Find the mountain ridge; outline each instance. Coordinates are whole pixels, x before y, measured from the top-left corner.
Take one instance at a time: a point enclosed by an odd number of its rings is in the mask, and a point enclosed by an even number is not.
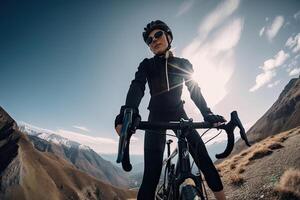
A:
[[[296,127],[300,125],[300,77],[291,79],[280,94],[278,98],[262,117],[258,119],[255,123],[247,132],[247,136],[251,144],[264,139],[269,136],[274,135],[279,133]],[[241,139],[240,138],[236,143],[232,155],[237,153],[246,148]]]
[[[0,180],[0,199],[36,200],[45,199],[57,200],[64,199],[89,199],[93,200],[100,199],[128,199],[136,196],[136,191],[121,189],[94,178],[87,174],[80,171],[69,162],[51,153],[38,151],[33,146],[26,135],[21,132],[16,125],[15,121],[8,115],[4,109],[0,105],[0,153],[1,157]]]

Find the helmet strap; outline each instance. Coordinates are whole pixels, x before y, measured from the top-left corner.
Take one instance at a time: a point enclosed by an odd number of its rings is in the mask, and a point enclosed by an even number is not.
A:
[[[166,32],[165,33],[168,44],[167,50],[169,50],[171,48],[171,44],[168,36],[170,35]]]

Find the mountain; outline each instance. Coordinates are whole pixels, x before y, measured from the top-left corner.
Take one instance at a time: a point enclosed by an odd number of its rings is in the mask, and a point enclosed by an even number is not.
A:
[[[35,148],[40,151],[45,152],[49,152],[54,154],[64,159],[69,161],[79,169],[100,180],[105,181],[115,186],[126,188],[130,187],[129,179],[128,175],[122,170],[103,158],[89,147],[63,137],[51,131],[35,127],[25,123],[18,123],[19,129],[24,133],[28,134],[29,140],[33,143]]]
[[[256,200],[260,199],[267,200],[300,200],[300,144],[300,125],[298,127],[270,136],[254,144],[249,148],[246,149],[216,165],[221,177],[224,187],[227,199],[242,200]],[[208,199],[213,199],[212,194],[209,195],[212,197]],[[210,190],[207,191],[211,194]],[[291,174],[288,176],[285,174]]]
[[[269,136],[274,135],[279,133],[296,127],[300,125],[300,77],[298,78],[291,79],[279,96],[279,97],[275,102],[263,116],[247,131],[247,135],[250,143],[254,143],[263,139]],[[244,141],[238,140],[235,146],[234,154],[240,151],[245,148]]]
[[[49,199],[53,200],[70,199],[88,199],[92,200],[101,199],[126,199],[136,197],[136,191],[132,191],[118,188],[107,183],[99,180],[79,170],[69,162],[52,153],[38,151],[29,140],[27,136],[19,130],[16,123],[5,111],[1,106],[0,109],[0,156],[1,160],[0,165],[0,199],[7,200],[13,199],[24,200],[32,200]]]
[[[299,200],[300,198],[300,144],[300,78],[291,79],[279,96],[275,102],[263,116],[251,127],[247,133],[248,138],[252,146],[248,149],[242,140],[237,140],[234,151],[231,156],[225,159],[218,160],[215,164],[222,178],[226,195],[228,199],[242,200],[255,199],[278,200]]]

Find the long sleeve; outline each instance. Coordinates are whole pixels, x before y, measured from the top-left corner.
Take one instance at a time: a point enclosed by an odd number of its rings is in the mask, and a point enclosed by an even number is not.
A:
[[[144,59],[140,64],[134,78],[131,82],[131,84],[129,90],[127,94],[126,101],[125,105],[129,107],[136,108],[138,108],[142,98],[143,98],[145,89],[145,85],[147,81],[146,74],[146,69],[145,71],[146,63],[146,59]]]
[[[201,90],[197,82],[192,79],[192,75],[194,71],[193,68],[192,64],[186,59],[183,59],[183,65],[185,69],[185,73],[184,78],[185,84],[187,87],[190,94],[191,98],[200,111],[203,116],[205,116],[209,113],[211,113],[210,107],[209,109],[207,105],[207,104],[201,92]]]

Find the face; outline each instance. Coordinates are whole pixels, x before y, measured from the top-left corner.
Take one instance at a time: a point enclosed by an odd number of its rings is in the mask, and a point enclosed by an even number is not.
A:
[[[163,54],[166,50],[168,46],[167,37],[166,39],[166,35],[163,31],[163,35],[161,37],[157,38],[154,37],[155,33],[160,32],[158,31],[162,31],[160,29],[156,29],[151,32],[150,31],[149,37],[152,37],[153,39],[152,43],[149,46],[151,51],[155,54]],[[171,39],[169,35],[168,38],[169,36],[169,41],[171,41]]]

